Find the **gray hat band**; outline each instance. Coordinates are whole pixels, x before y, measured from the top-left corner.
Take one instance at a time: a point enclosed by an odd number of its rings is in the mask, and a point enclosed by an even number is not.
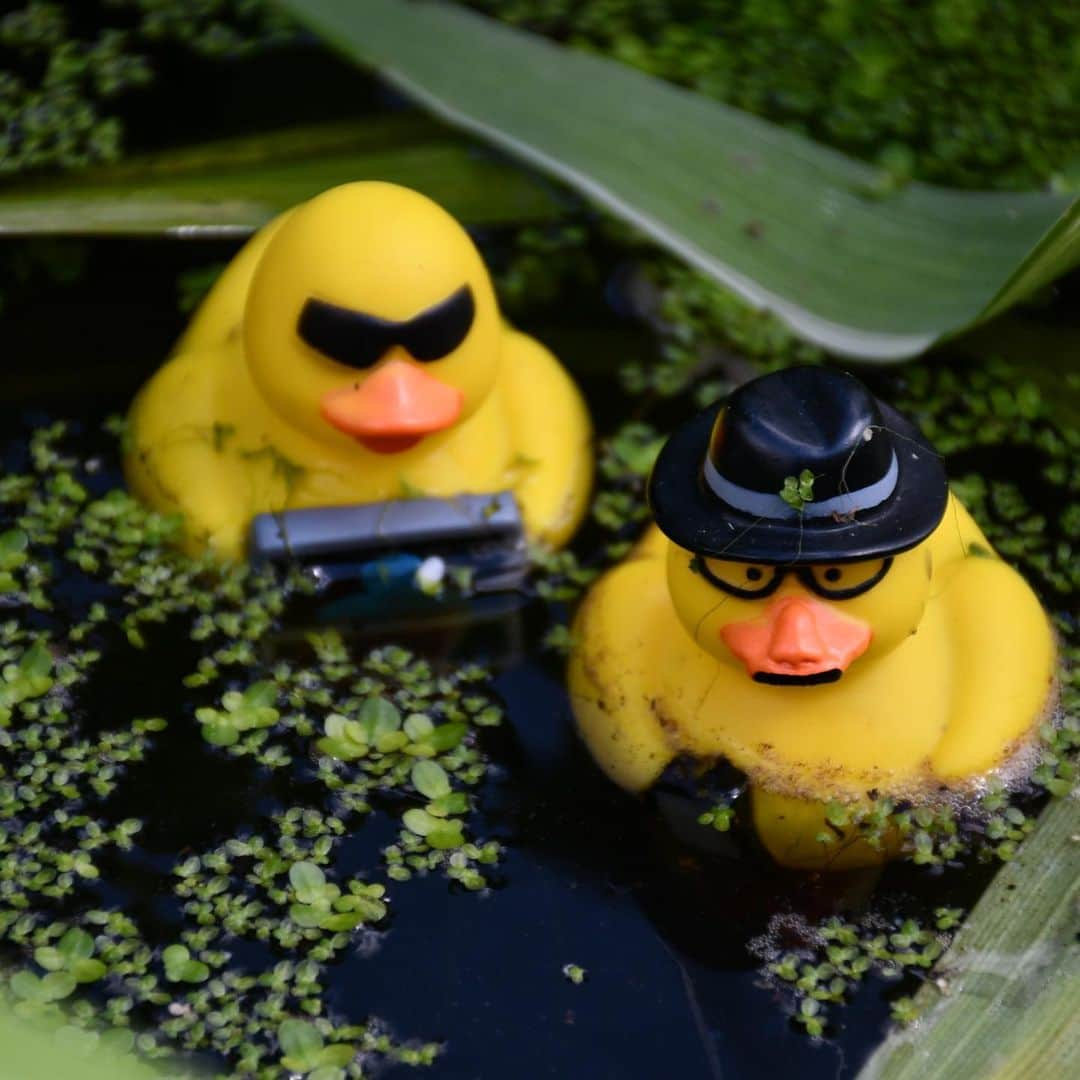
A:
[[[894,451],[888,469],[882,478],[863,488],[847,492],[819,501],[807,501],[800,510],[790,505],[778,494],[756,491],[731,482],[720,474],[711,460],[707,456],[704,463],[704,480],[712,493],[733,508],[754,517],[775,520],[787,520],[798,518],[848,517],[880,505],[892,495],[897,486],[899,469],[896,455]]]

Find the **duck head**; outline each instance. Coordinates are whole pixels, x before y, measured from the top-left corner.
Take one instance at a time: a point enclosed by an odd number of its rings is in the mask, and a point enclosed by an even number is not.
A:
[[[258,390],[281,421],[315,439],[369,455],[401,455],[457,425],[473,414],[493,387],[499,363],[500,321],[491,281],[477,250],[461,226],[431,200],[409,189],[382,182],[359,182],[332,189],[294,210],[274,234],[253,276],[244,315],[243,335],[247,365]]]
[[[919,627],[929,595],[932,566],[927,545],[897,555],[857,561],[776,565],[736,562],[697,555],[673,543],[669,545],[667,569],[669,590],[679,619],[698,645],[722,662],[739,667],[756,682],[776,685],[809,686],[832,682],[888,653]]]
[[[650,498],[658,525],[669,538],[668,585],[676,613],[697,644],[724,663],[738,667],[757,682],[776,685],[810,686],[833,682],[884,656],[918,628],[930,593],[932,566],[927,539],[944,515],[948,489],[940,459],[911,424],[847,374],[823,368],[795,368],[764,376],[738,389],[724,406],[714,406],[677,431],[661,451],[650,481]]]

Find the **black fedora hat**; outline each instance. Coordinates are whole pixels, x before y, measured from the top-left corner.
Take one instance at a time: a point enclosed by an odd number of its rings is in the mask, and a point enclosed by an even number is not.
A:
[[[942,460],[913,424],[871,394],[861,382],[849,374],[822,367],[798,367],[766,375],[740,386],[724,403],[714,404],[676,431],[661,450],[649,481],[649,499],[659,528],[671,541],[697,554],[736,561],[775,564],[851,561],[895,554],[915,546],[932,532],[944,515],[949,490]],[[798,499],[781,497],[787,480],[807,470],[813,475],[812,498],[799,508]]]

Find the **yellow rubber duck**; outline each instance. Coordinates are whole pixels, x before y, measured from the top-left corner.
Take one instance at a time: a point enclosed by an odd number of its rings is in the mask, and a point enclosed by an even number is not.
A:
[[[793,867],[836,869],[880,863],[896,853],[895,835],[878,850],[850,831],[839,843],[823,844],[825,802],[866,805],[873,795],[916,799],[974,792],[990,773],[1017,768],[1055,697],[1055,643],[1048,619],[1024,579],[997,557],[963,506],[949,493],[941,460],[912,425],[848,374],[822,368],[796,368],[757,378],[677,431],[662,449],[649,484],[656,524],[626,562],[604,576],[586,597],[576,621],[568,681],[579,729],[593,756],[613,780],[636,793],[650,788],[673,760],[691,758],[702,773],[721,760],[732,763],[748,777],[754,828],[775,860]]]
[[[417,192],[384,182],[358,182],[332,189],[281,215],[252,238],[217,281],[167,362],[141,390],[130,412],[131,445],[124,464],[130,488],[149,504],[187,517],[187,549],[240,557],[252,516],[261,512],[394,499],[419,493],[438,496],[513,490],[530,537],[555,547],[567,541],[584,513],[591,481],[590,421],[582,398],[567,373],[541,344],[502,322],[487,269],[464,229],[440,207]]]

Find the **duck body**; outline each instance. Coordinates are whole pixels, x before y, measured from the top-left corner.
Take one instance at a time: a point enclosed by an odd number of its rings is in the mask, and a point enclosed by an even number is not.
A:
[[[568,676],[573,708],[581,735],[596,761],[616,783],[636,793],[648,790],[675,759],[693,759],[704,773],[717,763],[730,762],[747,776],[755,831],[771,855],[782,864],[806,868],[842,868],[879,863],[896,852],[895,837],[878,850],[853,834],[825,846],[825,803],[866,804],[877,795],[926,802],[976,793],[989,775],[1017,768],[1054,700],[1055,643],[1048,619],[1025,581],[996,555],[964,507],[951,495],[940,522],[923,542],[883,560],[780,567],[708,560],[713,571],[702,575],[701,558],[652,528],[627,560],[595,584],[578,612]],[[758,599],[713,588],[717,573],[744,587],[764,572],[777,573],[779,585]],[[858,640],[841,659],[824,661],[835,681],[816,682],[807,672],[831,634],[841,643]],[[842,586],[845,578],[865,585],[828,599],[806,583],[837,580]]]
[[[247,243],[206,298],[169,360],[138,394],[130,416],[131,441],[125,464],[129,485],[138,496],[161,510],[183,512],[187,522],[186,545],[193,553],[209,549],[229,559],[242,556],[251,519],[257,513],[429,495],[514,491],[530,537],[558,547],[568,539],[584,512],[591,481],[590,423],[581,395],[550,351],[500,320],[486,269],[464,231],[444,212],[419,194],[387,184],[360,183],[333,190],[277,218]],[[320,306],[324,326],[308,318]]]

